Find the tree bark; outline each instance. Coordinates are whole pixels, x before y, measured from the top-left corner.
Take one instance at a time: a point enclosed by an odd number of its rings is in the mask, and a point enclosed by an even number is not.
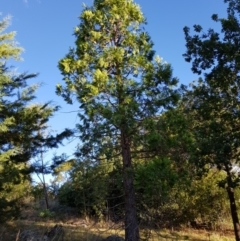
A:
[[[227,171],[227,191],[229,199],[230,205],[231,213],[234,229],[235,237],[236,241],[240,241],[240,227],[238,215],[237,210],[235,199],[233,184],[230,171],[228,169]]]
[[[46,209],[49,209],[48,195],[46,184],[44,179],[43,185],[44,193],[44,197],[45,201]]]
[[[130,144],[123,130],[121,133],[122,160],[123,158],[123,179],[124,183],[125,205],[125,241],[139,241],[139,230],[137,216],[136,203],[134,185],[134,173],[132,165],[131,157]]]
[[[48,194],[48,193],[45,180],[44,168],[43,153],[41,150],[41,156],[42,172],[42,180],[43,180],[42,182],[43,186],[44,196],[46,207],[46,209],[49,209]]]

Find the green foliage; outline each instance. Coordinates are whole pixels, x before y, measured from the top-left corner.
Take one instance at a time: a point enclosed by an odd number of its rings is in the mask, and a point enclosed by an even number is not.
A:
[[[171,167],[171,163],[168,158],[163,159],[157,158],[153,160],[143,164],[137,166],[136,177],[136,182],[135,184],[142,195],[142,197],[148,205],[153,206],[152,200],[156,205],[157,203],[154,201],[158,200],[158,205],[165,202],[165,197],[169,193],[171,189],[174,185],[177,179],[176,173]]]
[[[225,218],[229,218],[229,206],[226,193],[223,189],[219,188],[218,183],[224,174],[219,174],[217,170],[213,171],[210,171],[208,175],[206,175],[201,178],[191,178],[189,182],[185,182],[185,183],[180,180],[174,186],[168,194],[166,200],[165,205],[160,206],[159,212],[162,216],[162,220],[173,225],[187,224],[190,221],[199,220],[200,223],[204,222],[206,223],[210,222],[213,224],[220,222]]]
[[[224,172],[219,173],[219,170],[212,170],[206,175],[201,178],[192,177],[192,173],[186,174],[184,179],[179,174],[174,166],[167,160],[155,160],[140,167],[136,180],[138,180],[137,187],[138,196],[141,201],[139,207],[139,214],[141,218],[141,222],[147,225],[152,224],[158,225],[158,227],[169,227],[178,226],[182,224],[187,225],[190,221],[199,220],[199,222],[210,223],[213,225],[220,223],[223,219],[227,219],[230,217],[229,210],[229,205],[226,192],[218,185],[220,180],[226,176]]]
[[[137,166],[135,182],[137,194],[138,202],[138,213],[141,223],[148,225],[153,225],[157,222],[159,226],[165,226],[169,222],[169,218],[163,218],[163,211],[165,206],[169,204],[169,197],[171,194],[173,188],[178,180],[178,176],[173,167],[170,160],[166,158],[156,158],[152,160],[141,164]],[[162,220],[158,222],[157,220]]]
[[[65,205],[71,207],[76,207],[76,200],[78,196],[77,190],[74,188],[74,184],[73,184],[69,181],[70,182],[65,182],[60,188],[58,192],[58,199],[60,203],[60,204]],[[80,210],[80,213],[84,212],[82,211],[84,210]]]
[[[100,154],[110,158],[113,153],[111,149],[119,145],[118,131],[124,129],[133,145],[136,141],[138,146],[143,137],[136,136],[141,128],[147,128],[147,126],[141,127],[144,119],[151,118],[160,112],[162,107],[172,106],[176,101],[178,97],[177,91],[171,88],[177,84],[177,79],[171,77],[172,73],[171,66],[163,61],[159,58],[154,59],[153,43],[147,33],[143,31],[141,24],[145,22],[144,18],[138,6],[131,1],[106,1],[95,1],[94,6],[83,11],[80,17],[81,23],[76,29],[75,33],[76,39],[76,49],[71,49],[68,55],[59,62],[59,67],[62,72],[66,86],[57,85],[57,93],[62,95],[67,102],[71,103],[74,95],[81,104],[82,114],[79,114],[81,120],[78,126],[83,144],[78,154],[84,156],[93,154],[94,159]]]
[[[31,192],[30,190],[32,197],[33,195],[33,197],[35,201],[39,200],[43,197],[44,193],[43,188],[41,184],[36,185],[31,187]]]
[[[195,218],[195,219],[200,218],[204,222],[213,222],[220,221],[224,218],[229,216],[229,204],[227,198],[227,194],[224,190],[219,187],[219,182],[227,175],[223,172],[219,172],[218,170],[211,170],[208,175],[204,177],[200,180],[196,180],[192,183],[191,188],[189,202],[190,200],[189,207]]]
[[[219,224],[225,219],[229,219],[229,206],[225,190],[219,187],[219,182],[226,176],[224,172],[219,173],[219,170],[211,170],[208,174],[200,178],[195,176],[186,164],[184,163],[185,173],[178,169],[178,165],[166,158],[164,159],[157,158],[148,162],[139,162],[135,172],[135,188],[136,192],[138,215],[142,225],[146,225],[162,227],[170,227],[182,225],[187,225],[190,221],[197,220],[200,222],[210,223],[214,226]],[[72,169],[69,181],[64,184],[60,189],[58,195],[60,203],[72,207],[76,207],[80,214],[90,217],[114,221],[118,221],[123,220],[124,208],[124,201],[121,170],[116,163],[113,169],[103,163],[96,167],[86,164],[80,163]]]
[[[47,123],[49,119],[57,109],[57,107],[50,107],[49,103],[43,104],[33,104],[34,94],[39,85],[34,85],[28,86],[27,81],[37,76],[36,74],[16,74],[10,70],[6,65],[6,60],[10,58],[18,59],[21,48],[15,45],[14,38],[14,33],[4,34],[3,32],[9,20],[5,19],[0,22],[1,35],[0,36],[0,124],[0,135],[1,137],[0,144],[0,216],[2,221],[15,216],[20,207],[22,197],[28,192],[30,179],[30,174],[32,169],[29,163],[30,159],[39,153],[41,146],[45,145],[52,146],[51,138],[45,139],[40,133],[47,128]]]
[[[53,218],[55,215],[55,213],[50,211],[49,209],[44,209],[39,212],[39,217],[44,218]]]
[[[92,7],[86,7],[81,13],[79,26],[75,29],[76,47],[71,49],[64,59],[59,61],[59,68],[64,76],[65,86],[57,84],[57,94],[61,95],[68,103],[72,104],[75,97],[80,104],[80,109],[79,113],[80,121],[77,126],[82,144],[78,149],[76,154],[79,159],[112,161],[117,156],[121,156],[123,169],[122,176],[125,199],[125,229],[126,239],[138,241],[139,235],[135,200],[133,159],[139,159],[142,153],[147,153],[145,149],[145,138],[150,128],[149,123],[164,110],[171,108],[179,101],[179,92],[176,87],[178,80],[172,77],[172,68],[159,57],[155,53],[152,48],[153,44],[148,34],[144,29],[145,19],[138,5],[131,0],[95,0]],[[102,178],[98,177],[99,182]]]
[[[0,198],[6,203],[10,202],[10,206],[13,206],[13,200],[17,200],[27,191],[22,187],[30,178],[31,168],[28,162],[30,158],[37,154],[39,146],[44,143],[44,139],[38,134],[40,129],[44,129],[44,126],[55,109],[47,106],[49,105],[39,105],[29,104],[34,98],[33,94],[36,88],[34,86],[27,87],[26,82],[27,79],[36,76],[34,75],[20,75],[13,78],[8,71],[2,67],[0,71],[0,112],[1,126],[0,133],[2,137],[0,143],[0,148],[1,152],[0,157],[0,172],[2,177],[4,177],[0,182]],[[17,184],[19,188],[19,192],[16,192],[14,187]],[[4,212],[4,205],[0,207],[0,213]]]
[[[107,214],[107,205],[109,209],[113,203],[112,202],[114,197],[110,196],[114,193],[113,185],[116,177],[113,173],[113,169],[112,165],[102,162],[98,165],[92,167],[89,162],[83,162],[81,163],[75,163],[74,167],[71,172],[71,181],[66,182],[60,189],[58,193],[58,197],[61,204],[67,205],[73,207],[77,207],[79,213],[86,216],[90,216],[95,217],[100,219]],[[110,198],[109,204],[108,202],[108,198]]]
[[[240,4],[238,0],[224,0],[228,3],[227,14],[227,18],[219,18],[215,13],[212,17],[213,20],[221,24],[221,33],[218,33],[211,29],[206,32],[202,30],[201,26],[195,25],[193,30],[197,33],[191,36],[189,27],[184,28],[187,49],[184,55],[185,60],[192,63],[192,72],[199,74],[203,74],[204,78],[200,78],[197,85],[193,84],[192,89],[187,95],[185,105],[189,115],[192,115],[194,123],[193,128],[194,134],[196,138],[198,148],[196,150],[194,158],[197,164],[201,169],[206,170],[216,167],[220,170],[224,170],[227,174],[223,180],[226,185],[221,185],[226,188],[229,198],[236,239],[240,240],[239,227],[239,222],[235,203],[234,190],[239,184],[239,179],[232,170],[234,166],[239,166],[240,161],[239,156],[240,134],[239,130],[240,110],[239,98],[240,88],[240,78],[239,73],[240,69],[239,58],[238,54],[240,37],[239,33],[240,25],[239,17],[240,9]]]
[[[15,36],[15,32],[4,33],[4,32],[9,25],[10,23],[11,18],[9,16],[0,21],[0,65],[2,66],[5,62],[7,59],[11,58],[15,59],[19,59],[19,55],[22,51],[22,48],[18,46],[14,40]]]
[[[206,34],[200,26],[195,26],[195,31],[198,35],[190,36],[190,28],[184,27],[187,51],[184,55],[186,61],[192,62],[192,68],[193,72],[199,74],[204,73],[204,79],[200,78],[196,86],[194,83],[186,98],[185,106],[194,121],[193,130],[198,143],[197,156],[199,168],[207,168],[215,166],[220,170],[225,170],[230,178],[234,179],[234,175],[231,171],[232,167],[239,164],[239,147],[240,133],[238,130],[240,113],[239,96],[239,91],[240,82],[239,73],[240,67],[238,58],[234,53],[238,52],[239,30],[240,26],[238,17],[239,11],[239,2],[234,0],[228,0],[229,6],[227,11],[228,15],[227,19],[220,19],[217,15],[213,15],[213,20],[220,23],[222,27],[222,33],[217,33],[211,28]],[[232,189],[237,184],[232,179]]]

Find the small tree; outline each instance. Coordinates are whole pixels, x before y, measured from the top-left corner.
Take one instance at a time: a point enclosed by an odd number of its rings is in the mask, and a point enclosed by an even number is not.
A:
[[[172,78],[172,71],[170,65],[162,61],[157,55],[154,61],[153,44],[149,36],[144,30],[145,19],[138,5],[131,0],[95,0],[93,6],[84,9],[80,17],[80,25],[75,29],[76,49],[70,49],[69,54],[59,62],[59,67],[64,77],[66,87],[57,85],[57,93],[63,97],[71,105],[74,95],[80,104],[80,121],[77,127],[79,131],[82,144],[78,149],[77,156],[81,158],[82,156],[87,157],[91,160],[98,160],[102,158],[109,160],[115,156],[122,156],[122,170],[125,199],[125,237],[127,241],[139,241],[139,234],[135,196],[133,159],[144,156],[144,137],[151,127],[155,117],[165,109],[174,106],[179,97],[177,91],[173,88],[178,82],[176,78]]]
[[[59,156],[55,155],[53,156],[52,160],[46,161],[44,155],[48,150],[49,146],[45,144],[47,143],[43,143],[43,146],[39,147],[40,151],[39,153],[33,162],[32,165],[33,172],[36,174],[42,186],[46,209],[49,209],[49,196],[48,194],[49,190],[48,185],[46,181],[45,175],[51,174],[56,175],[60,175],[60,170],[63,171],[63,166],[69,166],[68,164],[72,161],[67,161],[67,155],[63,154]],[[63,139],[68,137],[73,133],[69,130],[65,130],[62,134],[63,134],[61,138],[59,139],[56,137],[60,136],[58,135],[55,137],[50,137],[52,140],[57,139],[54,141],[59,144],[62,140]],[[49,136],[44,136],[45,139],[48,140]],[[57,145],[53,147],[57,148],[59,146]],[[57,173],[57,169],[59,170]]]

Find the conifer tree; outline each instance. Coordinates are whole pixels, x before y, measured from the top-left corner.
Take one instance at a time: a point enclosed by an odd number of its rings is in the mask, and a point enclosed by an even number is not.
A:
[[[17,45],[15,41],[14,42],[15,34],[17,33],[13,32],[5,33],[6,28],[8,27],[11,20],[10,16],[6,16],[1,22],[0,20],[0,62],[2,66],[5,62],[7,60],[11,58],[15,59],[16,60],[20,58],[20,53],[21,53],[23,49]]]
[[[7,67],[7,60],[11,58],[16,59],[20,59],[21,48],[14,42],[14,32],[6,33],[4,32],[9,23],[9,18],[5,18],[0,23],[0,138],[0,216],[3,222],[7,217],[15,216],[18,207],[18,200],[24,195],[26,195],[26,187],[29,187],[31,168],[29,160],[40,152],[42,146],[45,145],[51,147],[55,147],[59,141],[64,137],[61,134],[55,137],[44,138],[40,133],[47,127],[47,123],[49,119],[59,107],[51,107],[49,103],[41,104],[33,104],[34,94],[39,85],[33,85],[29,86],[27,82],[29,79],[37,76],[37,74],[16,74],[11,68]]]
[[[68,103],[72,104],[75,97],[80,104],[79,114],[80,120],[78,127],[81,143],[77,152],[77,157],[97,161],[101,159],[111,160],[115,157],[120,156],[122,160],[123,187],[125,195],[125,241],[139,241],[139,233],[134,186],[134,168],[133,161],[139,157],[144,158],[145,136],[154,124],[154,117],[158,116],[163,110],[173,106],[178,99],[178,91],[174,87],[178,82],[176,78],[172,78],[172,70],[170,65],[163,62],[161,58],[155,55],[150,37],[143,27],[146,21],[138,5],[131,0],[95,0],[92,7],[85,7],[80,16],[80,25],[75,28],[76,48],[70,49],[69,53],[59,63],[59,67],[64,77],[65,86],[58,84],[57,93],[63,97]]]

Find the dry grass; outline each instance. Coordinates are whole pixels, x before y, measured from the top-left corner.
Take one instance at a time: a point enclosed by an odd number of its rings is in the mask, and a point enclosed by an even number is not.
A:
[[[58,203],[52,203],[52,206],[56,206],[56,214],[53,218],[52,222],[39,217],[39,213],[42,209],[41,204],[29,202],[22,215],[26,220],[11,222],[3,227],[0,226],[0,241],[16,241],[17,232],[25,230],[35,230],[44,234],[48,230],[57,224],[61,224],[63,227],[65,232],[64,241],[99,241],[113,234],[124,237],[124,233],[122,225],[118,225],[109,223],[96,223],[88,219],[80,219],[78,215],[76,215],[76,210],[72,210],[68,208],[59,206]],[[195,241],[235,241],[231,221],[224,223],[219,223],[217,226],[218,229],[226,230],[232,230],[219,232],[189,229],[183,229],[180,231],[158,230],[141,230],[141,241],[180,241],[184,240]]]
[[[141,240],[146,241],[156,241],[160,240],[167,241],[180,241],[184,240],[193,241],[235,241],[234,237],[233,232],[223,233],[211,232],[189,229],[185,229],[185,230],[173,232],[168,230],[141,230]],[[101,225],[105,227],[101,227],[93,223],[88,223],[90,224],[84,226],[76,225],[62,224],[65,231],[64,241],[99,241],[103,239],[112,234],[115,234],[124,237],[124,232],[120,227],[103,225]],[[4,226],[0,227],[0,241],[15,241],[18,233],[24,230],[34,230],[38,232],[42,232],[42,234],[47,230],[55,225],[57,223],[45,222],[14,221],[16,222],[9,222]]]
[[[188,229],[188,230],[176,232],[171,232],[167,230],[160,232],[161,233],[157,232],[152,240],[154,241],[159,240],[165,240],[163,241],[171,240],[178,241],[183,240],[196,241],[235,241],[235,239],[233,235],[229,234],[223,234],[215,232],[211,232],[202,230],[202,231],[190,229]]]

